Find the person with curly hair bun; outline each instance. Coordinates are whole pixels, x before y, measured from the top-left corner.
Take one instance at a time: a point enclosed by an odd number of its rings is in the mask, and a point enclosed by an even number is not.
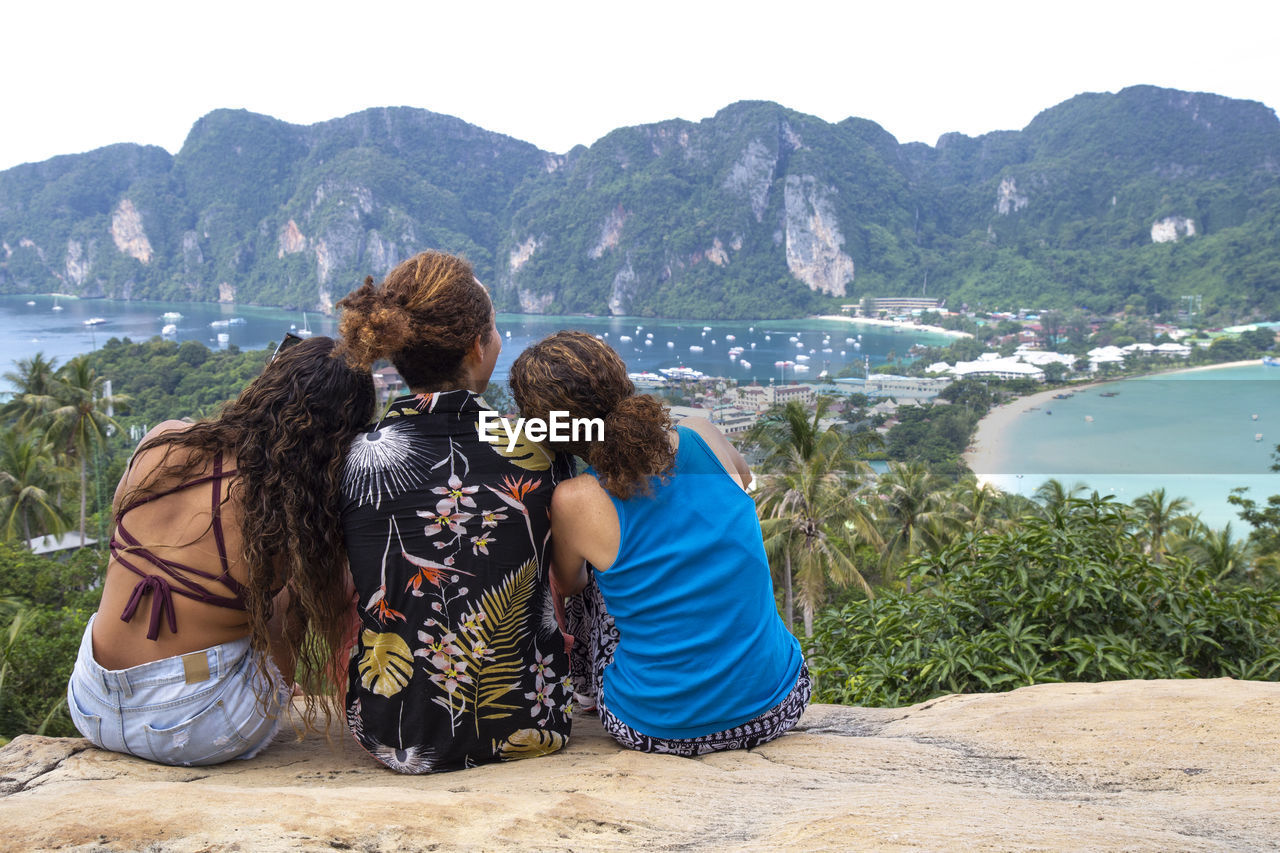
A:
[[[164,421],[144,436],[116,490],[110,554],[100,605],[85,631],[68,688],[68,710],[78,730],[98,747],[172,765],[203,765],[250,758],[271,743],[292,694],[295,668],[320,680],[321,693],[305,693],[303,724],[312,730],[319,710],[328,721],[338,691],[322,684],[346,643],[350,595],[341,538],[339,488],[345,448],[374,412],[373,378],[334,357],[334,340],[318,336],[278,350],[261,375],[213,419],[198,422]]]
[[[752,475],[740,454],[708,420],[690,417],[674,427],[665,408],[650,395],[637,396],[622,359],[607,344],[583,332],[562,331],[530,347],[515,359],[508,378],[522,417],[547,420],[557,411],[572,419],[601,419],[603,435],[580,430],[578,440],[548,442],[589,462],[585,472],[557,487],[552,500],[552,529],[556,578],[569,599],[567,624],[574,635],[574,682],[580,694],[594,696],[604,729],[622,745],[636,750],[689,756],[762,744],[792,729],[808,704],[812,684],[799,647],[777,612],[755,504],[745,490]]]
[[[411,392],[391,402],[385,414],[352,443],[343,480],[343,526],[361,626],[348,673],[347,720],[355,738],[374,758],[400,773],[424,773],[465,768],[491,761],[547,754],[567,743],[573,704],[566,640],[558,628],[550,584],[548,543],[550,498],[555,485],[572,474],[572,459],[527,441],[510,442],[498,416],[482,399],[502,347],[490,298],[465,259],[430,250],[400,264],[377,286],[372,279],[338,303],[347,357],[362,367],[389,357]]]

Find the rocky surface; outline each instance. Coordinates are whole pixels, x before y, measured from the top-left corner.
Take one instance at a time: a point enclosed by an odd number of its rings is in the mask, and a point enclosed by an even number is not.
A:
[[[1220,680],[1041,685],[1003,694],[951,696],[899,710],[814,705],[795,732],[757,750],[688,759],[624,752],[605,736],[594,717],[578,721],[570,747],[554,756],[434,776],[404,777],[380,768],[338,735],[332,746],[320,735],[280,742],[258,759],[210,768],[169,768],[93,749],[83,740],[20,736],[0,753],[0,848],[16,850],[282,851],[287,850],[847,850],[1276,850],[1280,844],[1280,684]]]

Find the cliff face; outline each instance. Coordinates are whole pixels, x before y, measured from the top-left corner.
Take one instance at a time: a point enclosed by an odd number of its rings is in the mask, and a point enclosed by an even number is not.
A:
[[[218,110],[197,121],[179,154],[125,144],[0,172],[0,293],[59,291],[115,297],[244,301],[324,311],[368,275],[378,276],[425,247],[466,254],[505,310],[722,317],[761,317],[806,312],[837,299],[920,292],[949,298],[1112,308],[1139,293],[1156,309],[1188,292],[1280,310],[1280,292],[1270,271],[1280,264],[1280,245],[1268,238],[1280,224],[1280,121],[1264,104],[1142,86],[1111,94],[1083,94],[1044,111],[1022,131],[940,137],[936,146],[901,144],[873,122],[851,118],[835,125],[767,102],[740,102],[699,123],[677,120],[621,129],[561,157],[453,118],[408,108],[374,109],[303,128],[244,111]]]
[[[559,755],[434,776],[405,777],[380,768],[339,734],[334,748],[317,736],[277,744],[257,759],[209,768],[168,768],[88,748],[85,741],[22,736],[0,752],[0,849],[187,850],[636,850],[663,849],[774,850],[1275,850],[1280,841],[1280,684],[1222,680],[1039,685],[1004,694],[952,696],[904,709],[870,709],[811,706],[797,730],[760,749],[689,759],[624,752],[605,736],[593,716],[577,722],[570,745]]]

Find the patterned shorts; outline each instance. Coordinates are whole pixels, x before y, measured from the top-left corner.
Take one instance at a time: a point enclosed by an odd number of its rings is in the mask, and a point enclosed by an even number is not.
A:
[[[584,710],[597,707],[603,728],[619,743],[628,748],[644,752],[693,756],[719,751],[754,747],[769,742],[793,728],[802,716],[811,696],[812,683],[806,664],[802,666],[795,686],[780,703],[747,722],[730,729],[691,739],[664,739],[645,735],[618,719],[599,700],[605,667],[612,659],[620,635],[613,619],[608,613],[593,574],[586,587],[566,602],[566,626],[575,639],[570,658],[572,680],[578,703]]]

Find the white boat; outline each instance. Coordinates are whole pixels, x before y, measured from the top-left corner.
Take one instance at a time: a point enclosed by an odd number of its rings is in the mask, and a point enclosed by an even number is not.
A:
[[[107,322],[104,318],[98,317],[93,317],[83,321],[83,323],[86,327],[100,325]]]
[[[168,336],[175,335],[177,331],[177,327],[176,324],[170,323],[163,326],[161,332],[162,336]]]
[[[247,324],[247,320],[241,317],[232,317],[228,322],[230,326],[241,326]]]
[[[646,346],[652,346],[654,341],[650,338],[646,338],[644,342]]]
[[[62,311],[64,307],[58,304],[58,296],[56,293],[54,296],[54,303],[52,307],[52,311]]]
[[[809,372],[809,366],[804,364],[796,364],[793,369],[796,374]]]
[[[216,320],[210,322],[210,328],[227,328],[230,324],[230,320]]]
[[[795,357],[797,362],[805,362],[809,361],[809,355],[799,354]]]
[[[642,371],[637,373],[629,373],[628,376],[637,387],[663,387],[668,383],[664,376],[646,371]]]
[[[300,337],[306,338],[313,335],[313,331],[310,329],[306,314],[304,311],[302,315],[303,319],[303,324],[301,328],[296,330],[295,334],[296,334]]]
[[[28,300],[26,303],[27,306],[35,306],[36,302],[33,300]]]
[[[661,368],[658,372],[671,379],[686,380],[695,380],[705,378],[705,374],[701,372],[691,368],[680,366],[681,367]]]
[[[690,352],[695,353],[700,353],[704,352],[704,348],[700,346],[696,345],[691,345],[689,348]]]
[[[229,342],[230,338],[229,333],[222,332],[217,334],[217,342],[220,344],[225,344]]]
[[[736,340],[736,336],[729,334],[725,335],[726,341],[732,342]]]
[[[713,327],[707,326],[705,326],[701,328],[704,331],[711,331]]]
[[[1280,367],[1280,357],[1264,356],[1262,362],[1264,366]]]
[[[628,343],[632,342],[633,338],[627,335],[620,335],[619,341],[624,343]]]
[[[744,368],[749,369],[751,368],[751,362],[744,360],[739,360],[739,365]]]
[[[162,313],[162,319],[170,321],[174,321],[184,318],[181,313],[174,311]]]

